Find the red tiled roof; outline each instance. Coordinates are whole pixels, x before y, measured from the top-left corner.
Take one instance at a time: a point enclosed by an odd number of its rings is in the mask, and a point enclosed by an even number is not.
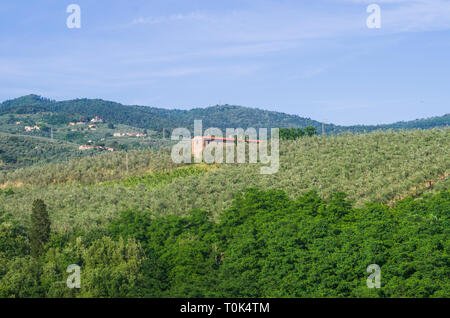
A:
[[[208,139],[216,140],[231,141],[235,141],[236,138],[217,137],[211,136],[197,136],[193,138],[197,138]],[[246,139],[247,142],[256,142],[258,143],[263,141],[261,140],[260,140]],[[239,141],[242,141],[242,139],[239,139]]]

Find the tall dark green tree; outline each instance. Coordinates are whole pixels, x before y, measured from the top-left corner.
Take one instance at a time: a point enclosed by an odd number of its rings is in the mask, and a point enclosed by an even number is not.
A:
[[[50,220],[46,205],[43,200],[38,199],[33,202],[32,208],[31,223],[30,237],[31,249],[31,255],[36,258],[42,254],[44,250],[44,245],[48,242],[50,234]]]
[[[307,136],[312,136],[316,134],[317,132],[316,128],[312,126],[308,126],[306,127],[305,127],[304,131]]]

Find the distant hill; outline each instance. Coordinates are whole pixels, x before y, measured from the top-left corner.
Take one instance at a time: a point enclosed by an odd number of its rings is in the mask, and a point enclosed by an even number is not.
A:
[[[395,129],[393,130],[402,129],[429,129],[434,128],[445,127],[450,124],[450,114],[445,114],[447,115],[433,117],[422,119],[418,119],[410,121],[402,121],[390,124],[378,125],[367,126],[361,125],[349,126],[351,129],[358,132],[366,130],[367,131],[380,130]]]
[[[6,101],[0,104],[0,114],[21,114],[45,112],[57,113],[62,121],[75,116],[91,118],[99,116],[108,122],[153,130],[161,132],[165,128],[167,132],[178,127],[192,128],[195,119],[203,119],[203,127],[217,127],[223,129],[228,128],[269,127],[296,127],[303,128],[307,126],[313,126],[320,132],[322,128],[322,123],[308,118],[278,112],[240,106],[228,105],[215,106],[206,108],[197,108],[189,110],[173,110],[135,105],[129,106],[114,102],[97,99],[78,99],[58,102],[35,95],[29,95]],[[447,126],[450,122],[450,113],[443,116],[396,123],[385,125],[370,125],[341,126],[330,124],[325,125],[326,134],[335,134],[341,132],[348,132],[361,133],[377,130],[400,129],[426,129]]]
[[[3,102],[0,107],[0,114],[11,113],[20,114],[42,112],[51,112],[61,114],[67,114],[73,116],[92,118],[98,116],[108,122],[119,124],[125,124],[131,126],[159,131],[166,127],[174,127],[182,124],[166,115],[164,109],[158,109],[149,107],[137,106],[125,106],[119,103],[111,102],[98,99],[80,99],[56,102],[34,95],[29,95],[15,99]]]

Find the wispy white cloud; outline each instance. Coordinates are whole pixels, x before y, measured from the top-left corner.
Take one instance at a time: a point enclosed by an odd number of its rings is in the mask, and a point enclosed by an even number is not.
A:
[[[157,32],[167,32],[167,40],[183,43],[186,39],[190,39],[192,43],[208,44],[221,49],[202,48],[203,53],[195,53],[195,49],[184,53],[185,58],[209,55],[219,57],[228,57],[251,54],[256,54],[279,50],[286,50],[299,43],[310,40],[328,38],[391,34],[409,32],[450,29],[450,0],[335,0],[336,3],[363,5],[360,10],[354,9],[337,13],[331,6],[329,10],[318,10],[290,4],[270,2],[270,4],[254,10],[234,10],[221,12],[195,11],[164,16],[146,17],[135,18],[127,27],[140,26],[151,28],[157,25],[165,24],[164,28],[158,27]],[[365,23],[368,14],[365,10],[365,4],[376,3],[382,5],[382,29],[369,33]],[[165,59],[177,59],[180,57],[166,56]]]
[[[446,30],[450,28],[450,0],[335,0],[338,2],[358,5],[365,4],[377,4],[381,6],[382,29],[386,32],[392,33],[437,30]]]
[[[390,9],[382,10],[382,18],[384,26],[396,32],[412,32],[419,31],[442,30],[450,29],[450,1],[446,0],[429,0],[425,1],[412,1]]]
[[[163,78],[173,78],[182,77],[201,74],[208,74],[212,73],[221,74],[240,75],[251,74],[261,69],[262,65],[252,64],[251,65],[247,64],[242,65],[236,64],[231,65],[213,66],[185,67],[177,67],[167,68],[159,70],[154,71],[138,72],[131,72],[116,78],[117,80],[124,79],[140,79]]]
[[[20,58],[0,59],[0,77],[20,82],[22,87],[17,91],[18,95],[31,91],[26,88],[28,82],[35,92],[44,91],[50,87],[55,87],[63,83],[68,89],[72,87],[85,88],[93,87],[100,88],[116,88],[149,86],[160,80],[182,78],[194,76],[247,76],[259,71],[263,66],[256,63],[230,63],[217,65],[217,63],[193,65],[184,64],[176,66],[161,65],[142,68],[140,64],[135,67],[110,68],[111,62],[100,57],[93,60],[82,56],[76,59],[68,57],[41,59],[38,64],[33,58]],[[45,80],[37,82],[36,78],[41,78],[46,73]]]
[[[131,24],[135,25],[140,24],[160,24],[173,22],[188,21],[212,21],[210,16],[205,14],[198,11],[193,12],[183,13],[172,14],[167,16],[149,17],[139,17],[132,20]]]
[[[208,58],[227,58],[251,56],[266,55],[264,54],[279,52],[288,49],[296,48],[300,46],[300,44],[287,41],[276,41],[274,42],[267,42],[243,44],[233,44],[226,46],[221,46],[214,48],[210,48],[195,50],[196,49],[185,51],[179,54],[165,55],[153,57],[136,57],[123,60],[123,64],[151,63],[172,62],[189,59]]]
[[[148,72],[142,73],[141,76],[146,77],[181,77],[198,74],[214,72],[218,69],[215,67],[182,67],[180,68],[174,68],[166,69],[158,71]],[[135,73],[132,77],[135,78],[137,77]]]

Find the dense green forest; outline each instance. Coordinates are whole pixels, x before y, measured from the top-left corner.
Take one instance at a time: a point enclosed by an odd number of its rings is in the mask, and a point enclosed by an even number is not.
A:
[[[307,192],[292,200],[284,191],[249,189],[242,193],[237,193],[232,205],[221,213],[219,220],[214,221],[211,212],[196,209],[183,217],[173,215],[159,216],[150,211],[124,210],[104,231],[75,229],[62,233],[49,231],[44,202],[38,200],[33,203],[34,220],[28,228],[11,221],[8,214],[0,213],[0,297],[450,297],[449,230],[450,192],[446,191],[433,195],[425,195],[420,199],[406,198],[391,208],[375,203],[368,203],[362,208],[354,208],[344,193],[336,193],[324,200],[314,191]],[[366,269],[372,263],[381,267],[381,289],[369,289],[366,284],[367,274]],[[66,282],[69,275],[65,270],[71,263],[81,267],[81,288],[67,289]]]
[[[0,114],[22,114],[46,112],[57,114],[53,119],[52,124],[65,123],[76,118],[85,117],[90,118],[98,116],[109,122],[162,132],[164,130],[168,132],[178,127],[192,128],[195,120],[203,120],[203,127],[217,127],[222,129],[239,127],[243,128],[254,127],[270,128],[274,127],[293,128],[304,128],[308,126],[315,127],[317,131],[322,132],[322,123],[308,118],[277,112],[232,105],[220,105],[204,108],[196,108],[189,110],[172,110],[153,107],[139,106],[126,106],[118,103],[96,99],[80,99],[56,102],[36,95],[28,95],[16,99],[5,101],[0,105]],[[364,133],[376,130],[399,129],[428,129],[438,127],[446,127],[450,122],[450,113],[444,116],[405,122],[400,122],[387,125],[365,126],[342,126],[331,124],[324,124],[326,134],[336,134],[342,132]]]

